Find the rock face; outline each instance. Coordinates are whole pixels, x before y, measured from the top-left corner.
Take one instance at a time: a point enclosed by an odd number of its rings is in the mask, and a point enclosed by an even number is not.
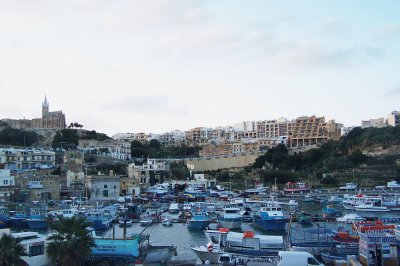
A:
[[[52,146],[52,142],[54,137],[56,133],[59,129],[31,129],[31,131],[36,132],[39,136],[39,142],[38,144],[42,146]]]
[[[367,155],[374,156],[387,156],[400,155],[400,145],[392,145],[385,147],[384,147],[380,145],[376,145],[378,146],[374,146],[367,148],[369,149],[362,150],[363,153]]]

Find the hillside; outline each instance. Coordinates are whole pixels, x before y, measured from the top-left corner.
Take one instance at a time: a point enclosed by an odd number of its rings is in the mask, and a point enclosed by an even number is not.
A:
[[[258,158],[252,167],[263,177],[264,181],[269,183],[276,178],[278,182],[283,183],[291,180],[312,179],[315,184],[334,185],[348,181],[352,181],[354,175],[357,182],[366,184],[371,186],[395,179],[400,179],[400,127],[387,127],[383,128],[371,128],[367,129],[355,128],[346,136],[337,141],[331,141],[324,144],[317,148],[309,150],[303,153],[290,155],[286,147],[282,145],[277,146]]]

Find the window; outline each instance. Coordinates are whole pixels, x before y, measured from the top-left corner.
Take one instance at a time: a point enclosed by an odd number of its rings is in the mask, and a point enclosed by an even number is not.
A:
[[[114,189],[116,189],[116,185],[114,185]]]
[[[8,185],[8,180],[3,180],[3,185]]]
[[[44,253],[44,243],[42,242],[38,243],[34,243],[30,245],[32,246],[29,246],[29,257],[41,255],[45,254]]]
[[[103,197],[108,197],[108,190],[103,190]]]
[[[107,185],[104,185],[104,188],[107,188]]]

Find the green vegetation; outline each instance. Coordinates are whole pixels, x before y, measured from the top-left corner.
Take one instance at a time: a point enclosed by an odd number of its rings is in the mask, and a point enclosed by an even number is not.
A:
[[[131,146],[131,156],[134,158],[145,158],[149,157],[158,158],[180,158],[193,157],[197,157],[199,152],[200,147],[189,147],[184,145],[179,147],[171,146],[162,146],[158,141],[153,139],[148,144],[143,144],[136,140],[132,141]]]
[[[39,137],[35,132],[23,130],[21,129],[15,129],[8,127],[7,127],[0,131],[0,144],[4,145],[17,146],[31,146],[39,141]]]
[[[58,131],[54,137],[52,144],[53,148],[57,148],[61,147],[65,149],[75,149],[78,145],[79,136],[77,130],[75,129],[64,129],[59,131]]]
[[[22,239],[17,239],[12,237],[11,235],[3,234],[0,238],[0,265],[26,265],[21,258],[21,256],[27,256],[21,244]]]
[[[90,139],[99,141],[103,141],[111,138],[106,135],[107,134],[102,133],[98,133],[94,130],[88,131],[84,130],[79,132],[80,134],[79,138],[82,139]]]
[[[54,265],[67,266],[80,266],[91,253],[91,249],[96,246],[94,240],[87,228],[90,224],[87,220],[81,217],[77,217],[67,218],[59,217],[59,220],[52,225],[52,227],[55,231],[55,233],[51,234],[48,239],[50,241],[46,249],[48,257]]]
[[[362,153],[374,147],[378,147],[387,148],[391,145],[400,145],[400,127],[387,127],[385,128],[371,128],[367,129],[355,128],[346,136],[337,141],[330,141],[322,145],[318,148],[312,149],[302,153],[290,155],[287,149],[284,145],[279,145],[269,150],[263,155],[256,159],[252,169],[258,169],[258,173],[261,175],[265,182],[270,182],[276,177],[278,183],[284,183],[288,181],[298,180],[307,178],[311,176],[318,178],[321,184],[328,185],[337,185],[337,179],[331,176],[323,178],[323,173],[342,172],[348,172],[354,169],[362,168],[365,169],[381,167],[389,168],[395,171],[399,178],[400,169],[396,163],[400,156],[396,155],[390,155],[375,157]]]
[[[190,177],[190,172],[186,166],[182,164],[178,163],[171,163],[170,168],[173,179],[184,180],[185,180]]]

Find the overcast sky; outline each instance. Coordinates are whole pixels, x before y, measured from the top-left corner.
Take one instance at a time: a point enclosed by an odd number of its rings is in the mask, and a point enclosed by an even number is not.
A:
[[[320,115],[351,126],[370,118],[387,117],[389,112],[400,109],[400,1],[352,0],[319,1],[217,0],[201,1],[177,0],[143,1],[123,0],[0,0],[0,89],[1,93],[0,118],[33,118],[41,116],[41,104],[46,94],[52,111],[61,110],[66,114],[67,123],[79,122],[87,129],[112,134],[119,132],[147,132],[160,133],[176,129],[185,130],[198,126],[216,127],[249,120],[262,120],[283,117],[291,119],[304,115]]]

